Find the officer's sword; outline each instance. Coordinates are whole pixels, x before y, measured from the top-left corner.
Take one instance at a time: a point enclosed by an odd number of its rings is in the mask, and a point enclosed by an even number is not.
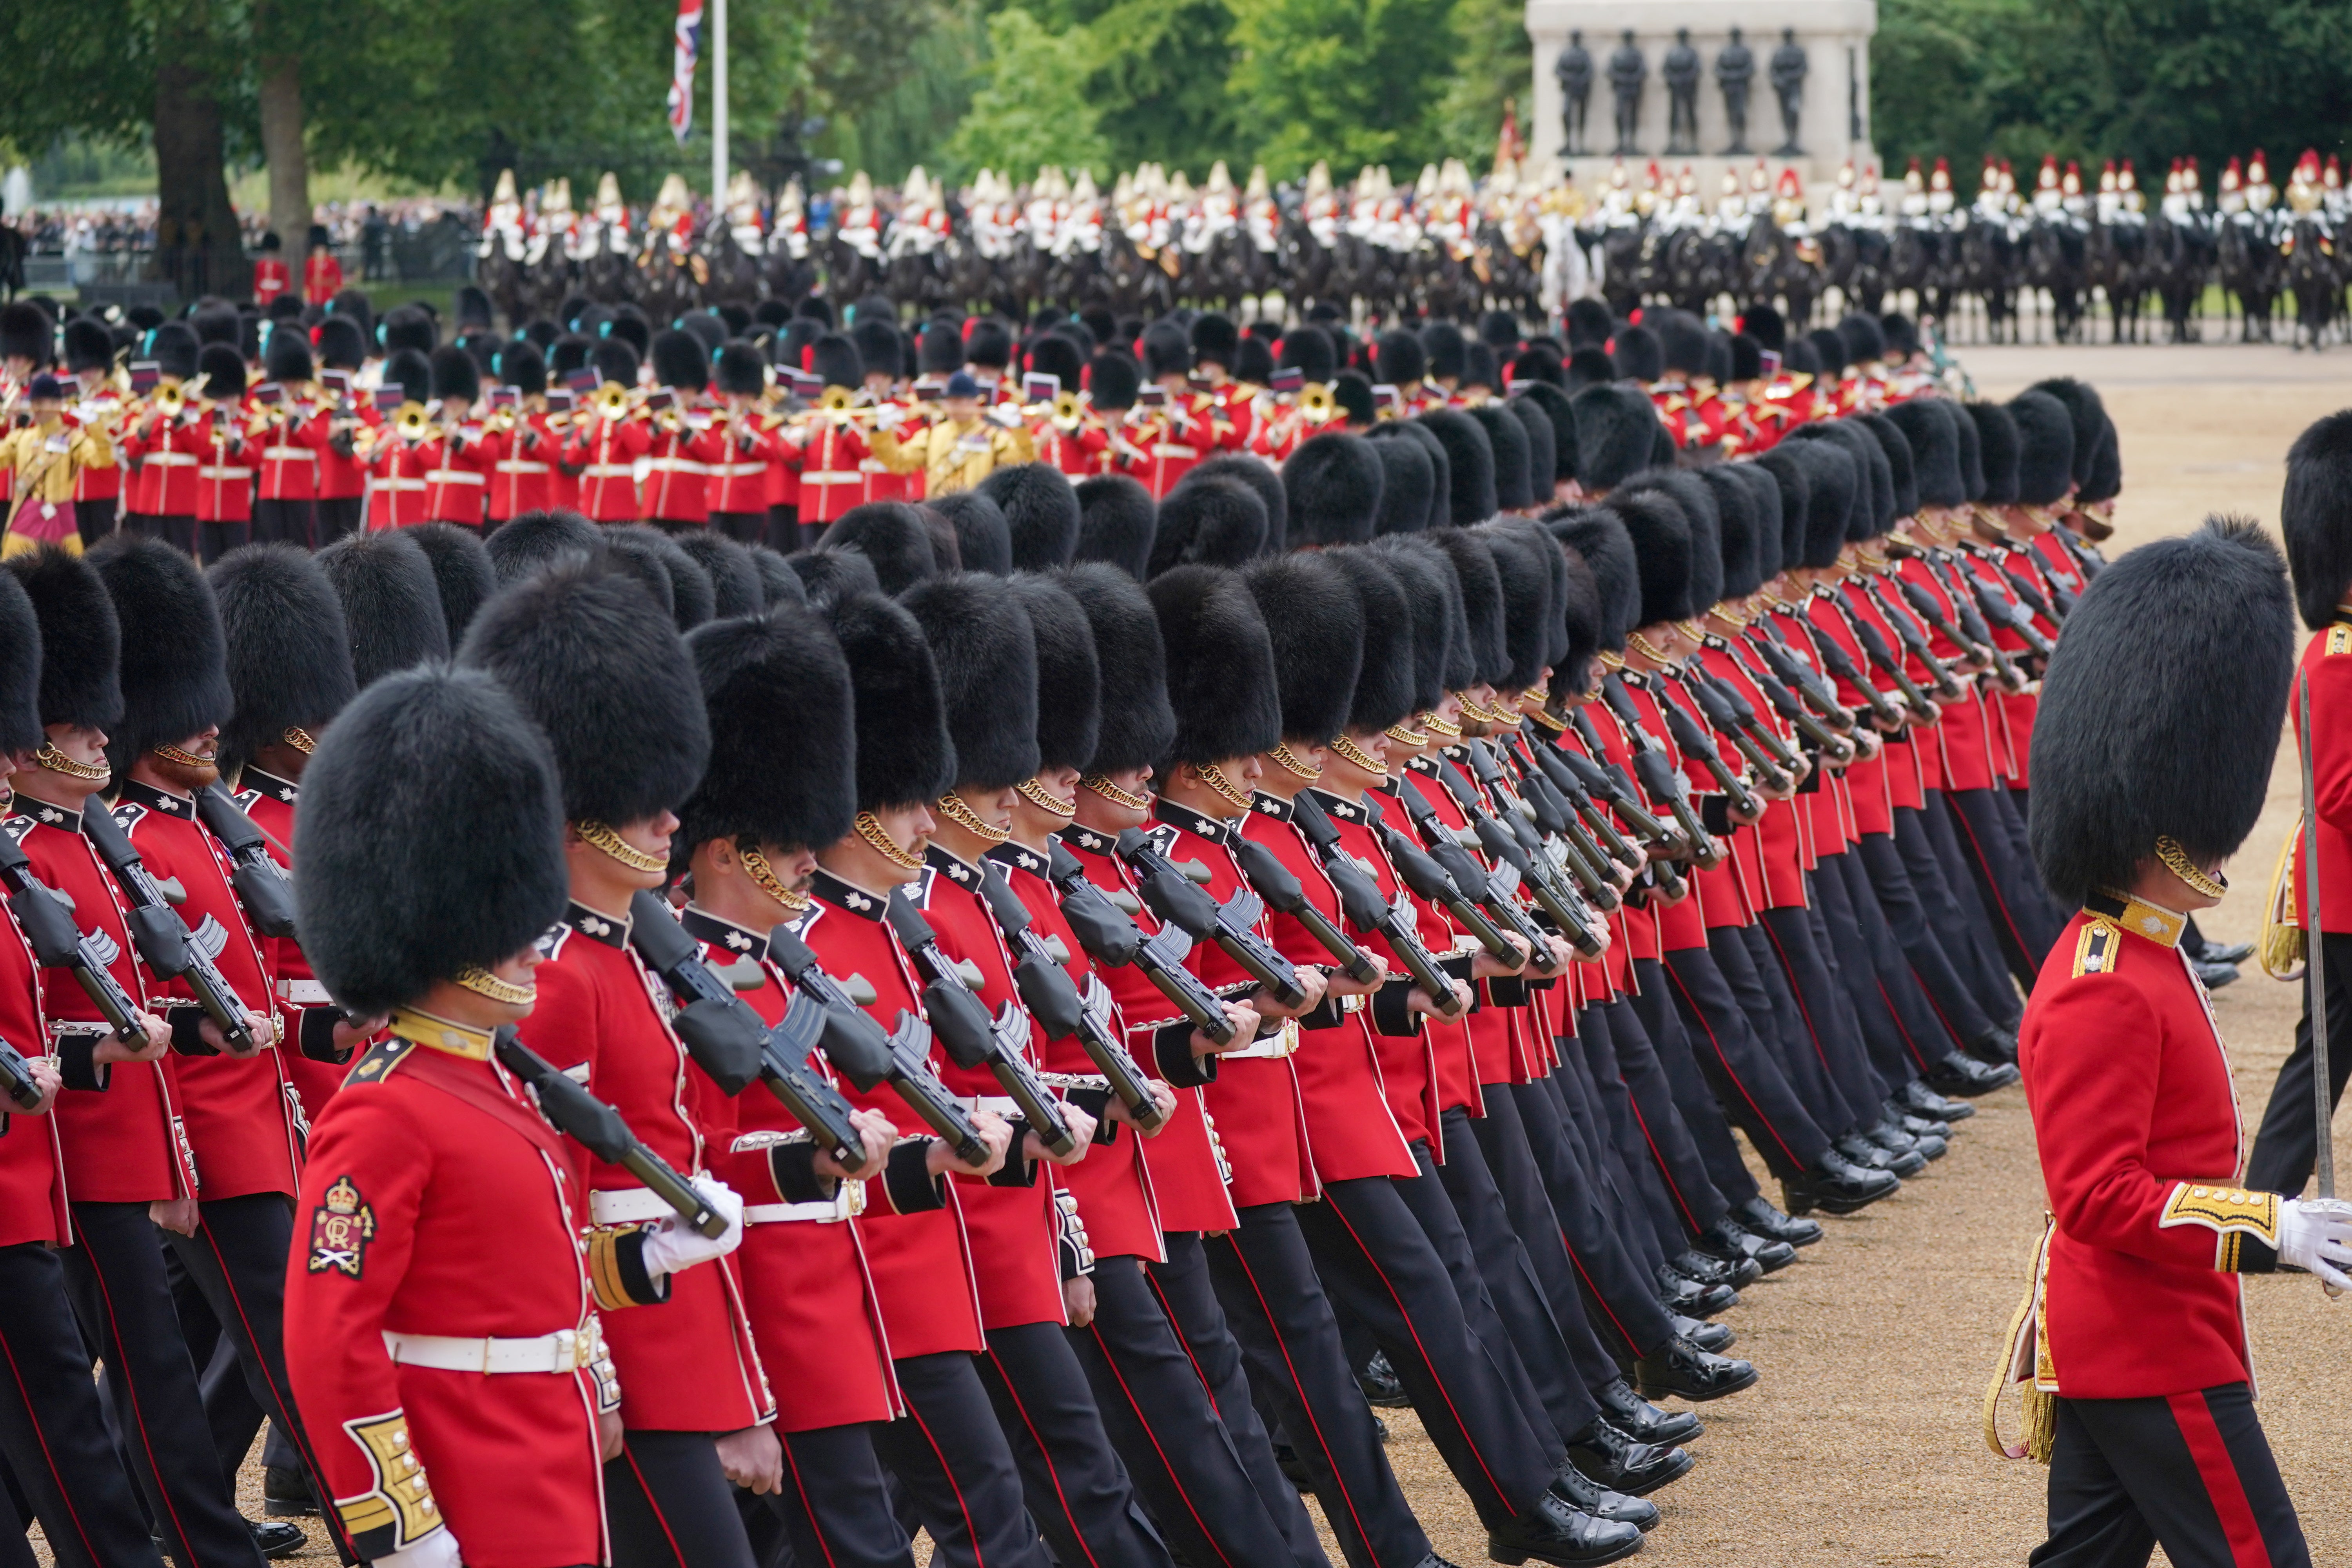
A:
[[[2318,1201],[2336,1204],[2335,1165],[2332,1143],[2333,1099],[2328,1032],[2328,994],[2325,982],[2324,931],[2320,916],[2319,859],[2308,674],[2296,681],[2298,736],[2302,776],[2306,916],[2306,951],[2316,1133],[2315,1164]],[[2343,1294],[2337,1288],[2323,1286],[2331,1300]]]

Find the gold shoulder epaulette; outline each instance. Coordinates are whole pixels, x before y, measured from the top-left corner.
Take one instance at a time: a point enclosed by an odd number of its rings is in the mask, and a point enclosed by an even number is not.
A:
[[[2326,632],[2326,655],[2336,656],[2352,653],[2352,623],[2339,622],[2331,625]]]
[[[2094,918],[2086,922],[2079,932],[2073,971],[2073,976],[2078,978],[2087,973],[2113,973],[2121,932],[2118,927],[2104,918]]]
[[[388,1078],[416,1047],[415,1041],[394,1035],[372,1047],[355,1063],[345,1080],[347,1086],[374,1083]]]

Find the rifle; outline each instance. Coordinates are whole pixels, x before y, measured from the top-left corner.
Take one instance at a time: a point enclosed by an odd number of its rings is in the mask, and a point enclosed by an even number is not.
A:
[[[1108,1026],[1108,995],[1097,976],[1089,975],[1097,1005],[1089,1006],[1067,972],[1034,931],[1034,917],[993,863],[984,861],[981,868],[982,895],[1010,950],[1018,956],[1012,975],[1023,1001],[1051,1039],[1076,1037],[1140,1131],[1155,1132],[1165,1120],[1150,1092],[1149,1077]]]
[[[1922,662],[1938,696],[1956,701],[1961,695],[1961,690],[1948,667],[1934,654],[1924,632],[1909,617],[1900,614],[1885,595],[1878,584],[1869,583],[1863,588],[1908,651]]]
[[[888,922],[924,980],[923,1003],[933,1029],[951,1060],[967,1068],[987,1066],[1040,1141],[1054,1154],[1066,1157],[1079,1146],[1053,1096],[1026,1056],[1028,1016],[1017,1003],[1008,1002],[993,1020],[962,973],[940,948],[936,933],[902,891],[893,891],[887,907]]]
[[[2071,606],[2071,595],[2067,595],[2069,603],[2063,605],[2056,603],[2053,596],[2046,596],[2024,575],[2003,564],[1998,568],[2020,600],[2054,626],[2059,626]],[[2053,584],[2053,595],[2063,593]]]
[[[1902,717],[1882,691],[1865,679],[1842,647],[1808,620],[1801,622],[1826,671],[1860,691],[1873,718],[1883,731],[1892,733],[1902,726]],[[1848,618],[1849,626],[1856,630],[1859,638],[1859,624]]]
[[[1541,761],[1543,752],[1552,749],[1541,736],[1528,736],[1528,750],[1538,761],[1534,767],[1523,766],[1507,748],[1503,752],[1519,783],[1519,797],[1534,818],[1538,834],[1559,847],[1556,859],[1574,877],[1587,901],[1606,911],[1617,908],[1617,894],[1601,848],[1585,831],[1571,795],[1556,785]]]
[[[1381,935],[1412,980],[1445,1018],[1454,1018],[1463,1009],[1452,980],[1419,937],[1415,916],[1409,902],[1401,899],[1392,902],[1380,889],[1376,876],[1367,872],[1340,847],[1339,832],[1320,805],[1303,796],[1293,803],[1293,819],[1339,895],[1346,920],[1359,930]]]
[[[1381,968],[1356,945],[1306,895],[1302,885],[1270,848],[1236,832],[1228,845],[1247,883],[1274,911],[1294,917],[1338,963],[1342,973],[1359,984],[1373,984],[1383,978]],[[1373,929],[1359,920],[1359,929]]]
[[[826,1029],[825,1005],[805,992],[794,992],[780,1022],[762,1033],[759,1076],[786,1110],[853,1177],[866,1174],[863,1138],[852,1119],[853,1108],[833,1085],[810,1067],[812,1055]]]
[[[1714,779],[1733,810],[1748,816],[1760,814],[1761,805],[1746,783],[1726,764],[1713,735],[1678,705],[1669,700],[1661,689],[1658,704],[1673,740],[1685,756],[1697,758]]]
[[[1695,664],[1685,671],[1683,683],[1685,693],[1695,700],[1711,725],[1728,738],[1768,790],[1790,789],[1793,779],[1781,767],[1795,768],[1795,760],[1773,731],[1759,723],[1753,707],[1726,682],[1720,682]],[[1759,736],[1769,738],[1769,753],[1767,746],[1759,743]]]
[[[1607,858],[1628,869],[1638,869],[1643,862],[1643,853],[1629,841],[1597,804],[1596,797],[1606,799],[1612,784],[1600,766],[1585,756],[1540,743],[1534,750],[1541,768],[1570,802],[1578,816]]]
[[[2025,642],[2029,652],[2045,660],[2054,653],[2054,646],[2034,623],[2031,613],[2020,602],[1998,596],[1989,584],[1971,572],[1968,577],[1976,598],[1988,620],[2009,627]]]
[[[1117,852],[1139,878],[1142,898],[1162,921],[1180,928],[1195,942],[1210,941],[1272,994],[1279,1006],[1298,1007],[1307,996],[1295,966],[1253,929],[1264,908],[1260,898],[1245,885],[1221,906],[1152,846],[1139,827],[1122,830],[1117,840]]]
[[[1999,682],[2007,690],[2013,693],[2022,691],[2026,679],[1995,640],[1991,631],[1970,595],[1961,592],[1957,579],[1968,574],[1932,556],[1927,558],[1928,568],[1948,595],[1957,613],[1960,628],[1989,661]]]
[[[979,1165],[988,1157],[985,1144],[960,1100],[945,1088],[929,1068],[930,1030],[922,1019],[902,1010],[889,1033],[853,1001],[845,988],[824,970],[812,950],[787,928],[780,925],[770,933],[770,954],[800,991],[824,1007],[820,1044],[828,1060],[863,1093],[887,1080],[921,1121],[952,1148],[959,1162]]]
[[[1688,848],[1675,828],[1670,828],[1648,808],[1622,767],[1597,760],[1607,756],[1601,737],[1589,714],[1578,709],[1570,718],[1590,752],[1588,757],[1562,750],[1559,756],[1597,801],[1603,801],[1648,845],[1676,854]],[[1636,868],[1647,862],[1638,854],[1627,865]]]
[[[108,866],[130,905],[128,919],[131,938],[152,972],[163,979],[184,981],[220,1033],[242,1056],[258,1049],[242,1006],[214,962],[227,940],[227,933],[209,914],[193,934],[166,898],[127,835],[96,795],[87,798],[82,816],[83,832]],[[196,1057],[218,1054],[202,1042],[184,1048],[174,1037],[174,1048]]]
[[[1147,939],[1132,921],[1087,879],[1075,854],[1055,843],[1049,858],[1048,878],[1061,895],[1063,911],[1081,946],[1097,964],[1117,967],[1131,963],[1206,1037],[1220,1047],[1231,1044],[1235,1029],[1214,994],[1183,963],[1192,946],[1191,938],[1178,926],[1166,925]]]
[[[1502,939],[1504,926],[1524,938],[1530,945],[1529,965],[1541,974],[1556,974],[1560,967],[1550,953],[1546,934],[1446,830],[1431,805],[1408,778],[1401,782],[1397,798],[1429,846],[1419,845],[1383,820],[1375,825],[1401,878],[1414,895],[1441,906],[1492,954],[1503,959],[1516,952]]]
[[[1855,716],[1838,701],[1833,689],[1811,665],[1795,656],[1784,643],[1777,628],[1767,620],[1759,623],[1769,635],[1754,645],[1778,681],[1793,694],[1801,694],[1804,703],[1817,713],[1828,731],[1816,724],[1809,733],[1852,731]],[[1850,742],[1845,754],[1853,754]]]
[[[1877,629],[1857,615],[1848,615],[1848,625],[1863,647],[1868,661],[1886,674],[1895,683],[1911,711],[1926,723],[1939,721],[1939,710],[1910,676],[1903,662]]]
[[[670,1025],[693,1058],[726,1096],[732,1098],[761,1076],[761,1048],[769,1029],[759,1015],[702,962],[698,942],[680,925],[667,901],[654,891],[640,889],[631,896],[628,943],[646,965],[660,975],[679,1006]]]
[[[28,858],[14,837],[0,831],[0,882],[8,888],[7,900],[40,968],[69,970],[112,1031],[135,1049],[144,1047],[148,1038],[138,1022],[137,1005],[110,972],[110,964],[121,954],[118,946],[101,931],[81,933],[62,898],[34,877]]]
[[[596,1099],[592,1093],[520,1042],[511,1025],[496,1031],[493,1048],[499,1061],[531,1089],[547,1121],[604,1163],[620,1166],[672,1207],[685,1225],[706,1237],[714,1239],[724,1234],[730,1222],[690,1183],[637,1139],[618,1110]]]
[[[0,1038],[0,1094],[27,1113],[39,1108],[44,1097],[39,1086],[33,1077],[29,1063],[13,1045],[4,1038]],[[5,1135],[8,1118],[6,1111],[0,1111],[0,1135]]]
[[[1664,800],[1693,850],[1694,864],[1709,870],[1721,864],[1727,853],[1706,830],[1690,804],[1688,781],[1673,765],[1661,742],[1641,726],[1639,715],[1619,677],[1613,674],[1607,678],[1602,688],[1604,699],[1626,729],[1635,748],[1633,760],[1636,774],[1652,795]]]
[[[212,784],[195,793],[196,812],[207,829],[219,840],[233,862],[232,885],[254,931],[267,937],[290,939],[296,937],[294,896],[284,872],[268,852],[267,837],[222,785]]]
[[[1605,945],[1572,895],[1557,884],[1550,875],[1553,868],[1538,846],[1531,850],[1513,828],[1525,832],[1524,824],[1507,824],[1486,811],[1474,791],[1459,778],[1440,770],[1439,781],[1471,821],[1483,849],[1499,865],[1508,868],[1518,885],[1524,885],[1543,912],[1588,955],[1597,955]],[[1492,788],[1489,774],[1499,777],[1490,757],[1484,757],[1474,743],[1469,752],[1474,768]]]

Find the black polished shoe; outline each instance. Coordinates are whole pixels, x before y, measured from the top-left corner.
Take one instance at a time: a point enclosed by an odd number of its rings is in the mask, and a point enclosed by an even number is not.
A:
[[[1432,1551],[1415,1568],[1458,1568],[1458,1566]]]
[[[1724,1353],[1737,1340],[1737,1333],[1727,1325],[1705,1321],[1679,1314],[1670,1314],[1670,1322],[1675,1334],[1689,1341],[1700,1349],[1715,1353]]]
[[[266,1515],[273,1518],[319,1516],[320,1510],[306,1473],[298,1468],[267,1466],[265,1470],[263,1493]]]
[[[2203,962],[2193,962],[2193,967],[2208,991],[2217,990],[2234,982],[2241,977],[2241,973],[2235,964]]]
[[[1937,1091],[1973,1098],[2005,1088],[2019,1081],[2019,1070],[2013,1064],[1990,1065],[1958,1051],[1944,1058],[1924,1079],[1927,1085]]]
[[[2224,946],[2209,942],[2196,960],[2200,963],[2230,965],[2234,967],[2252,956],[2256,949],[2253,942],[2240,942]]]
[[[1631,1524],[1646,1534],[1659,1521],[1658,1507],[1591,1478],[1580,1469],[1571,1455],[1571,1460],[1562,1464],[1549,1485],[1552,1496],[1573,1509],[1606,1521]]]
[[[1848,1161],[1833,1150],[1824,1152],[1814,1167],[1802,1175],[1782,1182],[1784,1203],[1790,1215],[1801,1215],[1819,1208],[1831,1215],[1850,1215],[1900,1190],[1901,1181],[1889,1171],[1865,1169]]]
[[[1601,1417],[1566,1442],[1571,1468],[1591,1484],[1634,1498],[1644,1497],[1681,1478],[1693,1467],[1693,1458],[1679,1447],[1639,1441]],[[1570,1496],[1573,1505],[1607,1517],[1619,1517]]]
[[[1927,1163],[1941,1158],[1948,1150],[1948,1144],[1941,1132],[1916,1133],[1890,1120],[1865,1130],[1863,1135],[1877,1145],[1897,1153],[1915,1152]],[[1908,1174],[1901,1171],[1898,1166],[1898,1174]]]
[[[1727,1285],[1701,1285],[1676,1272],[1670,1267],[1662,1265],[1656,1273],[1661,1286],[1660,1301],[1671,1313],[1702,1318],[1709,1317],[1738,1303],[1739,1299],[1736,1290]]]
[[[1489,1553],[1493,1561],[1508,1565],[1523,1563],[1530,1558],[1563,1568],[1583,1568],[1617,1562],[1641,1550],[1643,1532],[1635,1525],[1601,1519],[1570,1507],[1548,1492],[1538,1504],[1500,1530],[1489,1531]]]
[[[1384,1352],[1376,1352],[1370,1360],[1355,1373],[1360,1388],[1369,1405],[1378,1408],[1402,1408],[1410,1405],[1410,1401]]]
[[[1916,1112],[1896,1097],[1890,1097],[1882,1102],[1882,1110],[1888,1122],[1899,1128],[1915,1140],[1931,1137],[1949,1142],[1954,1134],[1950,1124],[1923,1113]]]
[[[1794,1246],[1760,1236],[1741,1226],[1737,1220],[1727,1215],[1703,1232],[1693,1241],[1693,1248],[1709,1257],[1727,1261],[1744,1259],[1755,1263],[1762,1274],[1769,1274],[1795,1261]]]
[[[1673,1395],[1696,1404],[1719,1398],[1754,1384],[1758,1376],[1750,1363],[1707,1353],[1679,1340],[1670,1340],[1658,1352],[1635,1363],[1635,1384],[1643,1398],[1654,1399]]]
[[[1895,1099],[1907,1110],[1923,1118],[1953,1124],[1974,1116],[1977,1110],[1964,1100],[1952,1099],[1939,1094],[1924,1080],[1914,1079],[1906,1082]]]
[[[1694,1248],[1676,1255],[1668,1261],[1669,1268],[1705,1285],[1722,1284],[1736,1289],[1754,1282],[1762,1273],[1761,1266],[1743,1255],[1732,1260],[1713,1257]]]
[[[2018,1043],[2013,1031],[1996,1026],[1990,1034],[1970,1042],[1966,1047],[1967,1053],[1977,1059],[1990,1065],[2013,1065],[2017,1058]]]
[[[1801,1248],[1819,1241],[1824,1233],[1819,1223],[1809,1219],[1794,1218],[1770,1205],[1767,1199],[1759,1194],[1744,1203],[1732,1212],[1745,1228],[1758,1235]]]
[[[1914,1149],[1899,1152],[1885,1148],[1862,1133],[1852,1133],[1834,1141],[1834,1150],[1857,1166],[1867,1169],[1888,1172],[1899,1177],[1915,1175],[1925,1169],[1927,1159]]]
[[[1618,1378],[1594,1392],[1595,1400],[1611,1426],[1639,1442],[1657,1446],[1675,1446],[1693,1439],[1704,1434],[1703,1424],[1689,1411],[1667,1411],[1643,1399],[1624,1378]]]
[[[1304,1495],[1312,1490],[1312,1478],[1292,1445],[1281,1435],[1274,1435],[1271,1438],[1271,1447],[1278,1468],[1294,1487]]]
[[[264,1559],[274,1561],[290,1556],[303,1550],[308,1544],[307,1533],[298,1526],[279,1521],[255,1521],[247,1519],[245,1522],[256,1547]]]

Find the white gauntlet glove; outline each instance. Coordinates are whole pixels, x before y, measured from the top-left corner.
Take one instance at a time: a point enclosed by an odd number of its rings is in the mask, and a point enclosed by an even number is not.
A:
[[[372,1568],[460,1568],[461,1559],[460,1550],[452,1531],[445,1525],[431,1531],[413,1544],[372,1560]]]
[[[908,417],[908,410],[901,405],[894,404],[884,404],[875,409],[872,420],[873,427],[878,430],[895,431]]]
[[[742,1237],[742,1200],[725,1184],[707,1174],[693,1184],[717,1211],[728,1218],[728,1228],[715,1239],[686,1227],[676,1216],[667,1216],[648,1226],[640,1256],[648,1275],[656,1279],[724,1256],[735,1249]]]
[[[2352,1266],[2352,1205],[2343,1201],[2287,1199],[2279,1205],[2277,1252],[2280,1259],[2314,1274],[2334,1292],[2352,1289],[2352,1279],[2344,1271]]]

